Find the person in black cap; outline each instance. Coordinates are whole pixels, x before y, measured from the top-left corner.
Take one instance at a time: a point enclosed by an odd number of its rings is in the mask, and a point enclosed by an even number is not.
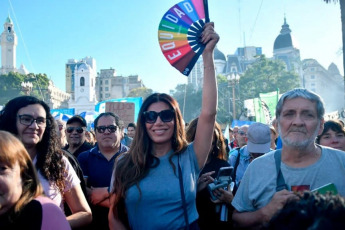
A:
[[[63,149],[66,150],[72,154],[77,158],[80,153],[88,150],[92,148],[93,146],[89,143],[86,140],[86,128],[87,124],[84,118],[78,115],[75,115],[68,120],[66,126],[66,134],[68,145]]]

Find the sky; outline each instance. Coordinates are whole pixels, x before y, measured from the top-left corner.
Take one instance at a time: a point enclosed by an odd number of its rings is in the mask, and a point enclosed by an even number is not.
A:
[[[23,63],[30,72],[47,74],[58,88],[65,90],[65,64],[70,58],[79,60],[87,56],[95,57],[98,73],[102,69],[114,68],[119,76],[138,75],[143,81],[145,86],[155,91],[168,93],[178,85],[187,83],[187,78],[170,65],[161,52],[158,41],[158,26],[165,13],[180,0],[148,0],[144,1],[134,0],[129,1],[117,0],[32,0],[28,1],[20,0],[0,0],[0,24],[3,25],[8,15],[12,18],[18,39],[17,54],[17,68]],[[262,52],[268,57],[273,57],[273,44],[281,29],[285,16],[293,35],[297,42],[302,59],[311,58],[315,59],[326,68],[333,62],[337,65],[341,73],[343,73],[340,11],[339,3],[327,4],[322,0],[208,0],[210,18],[215,24],[215,29],[220,36],[218,47],[225,55],[234,54],[237,47],[250,46],[262,47]]]

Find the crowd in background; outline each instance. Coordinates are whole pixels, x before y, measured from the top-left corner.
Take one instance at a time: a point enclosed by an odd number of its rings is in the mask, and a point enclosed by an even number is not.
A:
[[[213,59],[213,51],[219,39],[212,23],[207,23],[200,39],[206,46],[203,54],[204,74],[202,108],[199,116],[186,125],[176,100],[169,95],[156,93],[149,96],[140,109],[137,122],[125,125],[119,116],[110,112],[101,113],[94,121],[94,131],[88,131],[85,119],[77,114],[66,121],[54,120],[46,103],[34,97],[28,96],[17,97],[8,102],[0,113],[0,229],[198,229],[227,229],[250,228],[283,229],[344,229],[345,197],[345,136],[344,122],[338,120],[323,121],[324,109],[321,97],[304,89],[296,89],[286,92],[279,100],[276,111],[276,119],[269,125],[258,123],[223,130],[216,121],[217,101],[217,90]],[[225,139],[224,132],[229,132],[229,140]]]

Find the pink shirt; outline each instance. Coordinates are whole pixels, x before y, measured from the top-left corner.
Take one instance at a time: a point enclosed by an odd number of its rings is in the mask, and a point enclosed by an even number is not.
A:
[[[45,195],[54,201],[56,205],[57,205],[62,209],[60,210],[64,210],[63,203],[63,198],[55,182],[51,182],[44,178],[44,177],[39,170],[38,172],[38,176],[41,183],[43,187]],[[64,174],[64,178],[65,186],[64,192],[68,192],[70,189],[79,184],[80,184],[80,181],[78,177],[73,168],[65,156],[63,156],[62,159],[64,161],[66,169]],[[33,161],[34,164],[36,164],[37,160],[36,156]]]

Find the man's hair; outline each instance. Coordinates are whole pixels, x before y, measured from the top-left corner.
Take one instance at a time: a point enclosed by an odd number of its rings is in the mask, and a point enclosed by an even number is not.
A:
[[[85,119],[79,115],[76,115],[68,119],[67,124],[70,124],[76,122],[81,123],[79,124],[83,127],[87,127],[87,123]]]
[[[268,225],[265,229],[280,230],[294,229],[298,230],[307,229],[328,229],[337,230],[344,229],[345,223],[345,202],[344,198],[338,195],[333,195],[329,194],[323,195],[307,191],[302,194],[297,195],[301,198],[298,200],[290,200],[285,205],[270,221]]]
[[[115,124],[119,127],[120,131],[123,127],[123,123],[120,119],[119,116],[111,112],[107,112],[103,113],[99,114],[99,115],[94,121],[94,127],[97,128],[99,119],[102,117],[109,116],[114,117],[115,121]]]
[[[279,100],[276,107],[276,118],[279,119],[283,106],[286,100],[288,100],[298,98],[303,98],[316,103],[316,106],[318,119],[322,119],[325,113],[324,104],[320,96],[306,89],[300,88],[296,88],[294,89],[289,91],[283,94]]]
[[[133,127],[135,131],[136,127],[136,124],[134,123],[129,123],[127,126],[127,130],[129,127]]]

